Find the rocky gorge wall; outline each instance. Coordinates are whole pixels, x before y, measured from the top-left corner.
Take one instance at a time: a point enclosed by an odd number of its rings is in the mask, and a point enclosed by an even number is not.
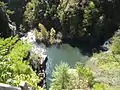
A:
[[[34,31],[32,30],[25,35],[26,36],[21,37],[21,39],[24,43],[28,42],[26,43],[31,43],[32,44],[32,48],[31,48],[29,57],[30,61],[30,65],[35,72],[36,70],[37,75],[41,78],[40,83],[39,81],[38,85],[44,88],[46,88],[46,71],[45,73],[46,68],[46,64],[48,60],[47,53],[47,49],[45,45],[41,43],[39,45],[36,41],[36,37],[35,39]],[[32,57],[34,58],[31,58]]]
[[[0,9],[0,36],[2,37],[6,37],[10,36],[10,29],[8,23],[8,19],[6,14],[3,8],[1,6]]]

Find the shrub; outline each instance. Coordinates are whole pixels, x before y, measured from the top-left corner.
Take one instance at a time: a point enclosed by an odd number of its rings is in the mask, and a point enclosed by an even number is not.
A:
[[[37,10],[40,2],[38,1],[40,0],[30,0],[27,4],[25,8],[26,9],[24,13],[24,19],[23,20],[25,25],[26,25],[30,28],[31,28],[35,25],[35,21],[36,22],[38,18],[37,19],[38,10]]]
[[[50,37],[49,41],[51,44],[55,43],[55,40],[56,32],[54,28],[51,28],[50,33]]]
[[[59,64],[61,65],[55,67],[55,70],[52,75],[53,76],[52,80],[52,84],[51,85],[50,90],[62,90],[62,89],[66,90],[70,90],[77,89],[75,90],[79,89],[82,90],[86,90],[90,88],[91,88],[94,83],[93,81],[93,77],[91,72],[90,69],[87,68],[79,64],[76,64],[75,69],[69,68],[69,66],[67,64],[63,63]]]
[[[57,39],[56,30],[53,28],[50,29],[50,31],[47,31],[47,30],[43,24],[39,23],[38,26],[39,27],[40,31],[36,29],[34,29],[34,33],[37,41],[44,42],[45,44],[50,44],[51,45],[55,43],[60,43],[62,36],[61,33],[59,31],[60,35],[59,34]],[[60,35],[61,35],[61,36]],[[61,37],[61,38],[60,38]]]
[[[39,90],[39,86],[38,88],[37,84],[39,81],[39,79],[37,75],[36,74],[29,65],[30,64],[26,61],[23,61],[24,59],[27,55],[28,50],[30,49],[30,45],[26,44],[23,44],[23,42],[17,39],[19,38],[16,37],[11,37],[6,39],[0,38],[0,52],[1,50],[0,55],[0,82],[3,83],[9,84],[13,85],[18,86],[20,82],[24,81],[28,83],[30,86]]]
[[[67,89],[67,88],[69,84],[70,77],[69,76],[69,71],[68,73],[69,66],[67,64],[63,63],[59,64],[61,65],[55,67],[55,71],[53,71],[52,78],[53,76],[51,87],[50,85],[50,90],[58,90]]]
[[[93,86],[93,89],[91,90],[106,90],[104,84],[99,83],[95,83]]]
[[[119,37],[120,33],[119,35],[120,31],[119,29],[115,34],[113,38],[113,39],[111,47],[111,51],[115,54],[120,54],[120,35]]]
[[[44,25],[39,23],[38,25],[41,32],[41,34],[43,38],[43,39],[47,40],[48,38],[48,34],[47,30]]]

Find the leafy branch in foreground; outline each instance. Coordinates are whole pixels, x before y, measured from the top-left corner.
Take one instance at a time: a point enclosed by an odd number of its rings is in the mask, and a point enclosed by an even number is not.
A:
[[[24,81],[28,83],[29,85],[37,90],[40,90],[40,87],[37,86],[37,82],[38,83],[40,79],[39,78],[29,65],[29,63],[23,59],[27,56],[27,53],[30,48],[30,45],[26,44],[23,44],[23,42],[19,40],[18,40],[17,36],[15,37],[11,37],[6,39],[0,38],[0,82],[3,83],[9,84],[13,85],[18,86],[20,82]]]

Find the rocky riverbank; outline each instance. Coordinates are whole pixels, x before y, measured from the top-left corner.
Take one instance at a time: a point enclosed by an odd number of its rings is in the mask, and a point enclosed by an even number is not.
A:
[[[32,30],[25,35],[26,36],[21,37],[21,41],[22,39],[24,43],[28,43],[32,44],[32,47],[29,53],[30,53],[29,56],[29,58],[30,64],[34,71],[36,71],[37,74],[40,78],[41,79],[39,83],[37,84],[40,86],[46,88],[46,80],[45,82],[46,78],[46,72],[45,74],[47,59],[48,61],[47,54],[46,46],[43,44],[42,43],[40,44],[37,43],[36,40],[35,36]]]

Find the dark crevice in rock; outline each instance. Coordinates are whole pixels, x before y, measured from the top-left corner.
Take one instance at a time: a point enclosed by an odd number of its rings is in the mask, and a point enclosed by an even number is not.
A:
[[[0,37],[5,37],[5,38],[10,36],[11,32],[11,31],[8,24],[8,19],[6,14],[3,8],[1,6],[0,8]]]

